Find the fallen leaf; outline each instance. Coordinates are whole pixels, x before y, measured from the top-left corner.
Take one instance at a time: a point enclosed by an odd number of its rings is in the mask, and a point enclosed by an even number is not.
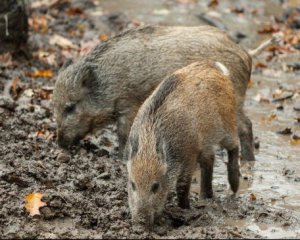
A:
[[[294,133],[291,137],[290,142],[292,145],[300,144],[300,136],[299,136],[295,134]]]
[[[36,192],[37,193],[32,193],[25,196],[25,200],[28,202],[25,205],[26,210],[29,212],[30,216],[39,215],[40,215],[39,208],[43,207],[47,205],[46,203],[41,201],[43,194]]]
[[[33,56],[41,61],[48,63],[49,65],[53,65],[56,66],[57,64],[56,57],[55,53],[48,51],[40,50],[32,53]]]
[[[0,65],[1,65],[5,67],[12,67],[17,65],[15,64],[17,63],[13,62],[11,53],[7,52],[8,53],[1,54],[0,57]]]
[[[42,70],[36,71],[32,73],[27,74],[31,77],[36,78],[40,77],[47,78],[52,78],[53,74],[52,70],[51,69],[47,70]]]
[[[51,89],[52,90],[48,90],[46,89],[42,88],[40,89],[36,89],[35,91],[37,96],[41,99],[45,100],[49,100],[50,98],[50,96],[53,90]]]
[[[262,117],[262,120],[268,122],[270,122],[276,119],[276,117],[277,117],[275,113],[273,113],[268,116]]]
[[[246,87],[251,88],[254,86],[254,82],[251,78],[248,83],[248,86]]]
[[[265,103],[270,103],[270,102],[269,98],[260,94],[257,94],[253,99],[258,102]]]
[[[77,7],[71,7],[67,9],[66,14],[67,15],[69,16],[82,15],[84,14],[84,12],[81,8]]]
[[[212,0],[208,3],[208,7],[217,7],[215,6],[219,5],[219,0]]]
[[[268,25],[259,30],[258,31],[259,34],[264,34],[275,33],[281,30],[279,28],[277,25]]]
[[[41,1],[34,1],[32,2],[30,7],[33,9],[36,8],[46,7],[50,7],[60,1],[62,0],[43,0]]]
[[[291,128],[288,127],[284,129],[276,132],[277,134],[288,135],[292,134],[292,132]]]
[[[240,7],[242,8],[237,7],[235,7],[231,9],[231,12],[238,14],[240,14],[244,13],[244,8]]]
[[[49,43],[53,45],[57,45],[62,48],[67,49],[65,48],[76,49],[77,51],[78,47],[72,43],[72,41],[57,34],[54,34],[49,41]]]
[[[13,79],[11,83],[11,89],[16,96],[18,94],[17,89],[19,81],[20,83],[20,79],[21,78],[17,77]]]
[[[100,34],[98,38],[102,41],[107,41],[109,37],[107,36],[109,35],[104,34]]]
[[[197,0],[177,0],[178,3],[185,4],[192,4],[190,3],[195,4]]]
[[[255,64],[255,67],[258,68],[267,68],[267,65],[261,62],[259,62]]]
[[[273,102],[280,101],[287,99],[292,98],[294,94],[294,92],[292,91],[281,89],[276,89],[272,95],[273,98]]]
[[[287,66],[288,71],[299,71],[300,69],[300,63],[296,62],[294,63],[288,63]]]
[[[45,15],[42,15],[32,14],[30,18],[28,19],[28,23],[32,30],[36,32],[46,33],[48,30],[48,25],[47,20]]]
[[[45,131],[43,130],[38,130],[36,133],[36,137],[39,138],[44,138],[45,136]]]
[[[98,45],[99,41],[99,38],[96,37],[94,38],[89,41],[85,42],[81,42],[80,56],[83,56],[87,54]]]
[[[256,197],[254,193],[251,193],[249,197],[250,201],[255,201],[256,199]]]

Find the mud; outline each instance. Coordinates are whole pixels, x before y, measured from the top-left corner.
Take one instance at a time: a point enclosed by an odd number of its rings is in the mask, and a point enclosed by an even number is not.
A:
[[[5,238],[252,238],[300,238],[300,144],[290,144],[291,134],[285,135],[275,133],[289,127],[293,134],[299,134],[300,128],[299,121],[300,113],[294,109],[300,91],[299,71],[285,71],[285,65],[299,61],[299,52],[278,58],[277,61],[265,62],[264,59],[271,53],[266,53],[254,61],[254,65],[262,60],[266,64],[266,68],[254,68],[252,82],[247,93],[246,110],[253,122],[254,132],[257,139],[256,162],[251,163],[241,161],[242,170],[241,185],[238,195],[233,198],[227,184],[226,156],[222,151],[218,152],[213,181],[215,196],[213,200],[200,200],[199,195],[199,171],[196,172],[191,191],[191,210],[183,210],[177,207],[175,193],[171,194],[162,218],[150,233],[132,225],[127,200],[127,175],[124,163],[116,158],[117,146],[114,125],[102,131],[95,137],[89,136],[70,152],[64,152],[56,145],[55,124],[50,101],[56,74],[67,53],[48,43],[52,33],[58,33],[66,37],[65,29],[72,29],[81,24],[85,26],[85,34],[72,37],[73,44],[90,47],[94,42],[94,36],[103,33],[112,35],[125,28],[145,23],[151,23],[169,25],[201,25],[198,15],[215,11],[223,15],[223,24],[234,36],[239,31],[248,36],[240,42],[247,47],[254,47],[263,39],[270,36],[256,34],[262,22],[269,21],[271,15],[282,16],[284,10],[278,1],[236,1],[237,7],[264,9],[263,13],[257,15],[255,22],[246,12],[243,18],[227,11],[232,6],[230,1],[222,1],[222,7],[215,9],[207,9],[208,1],[200,1],[195,4],[179,4],[172,1],[141,1],[109,0],[100,2],[95,6],[86,4],[85,16],[76,15],[66,18],[65,9],[61,6],[49,29],[50,35],[30,32],[29,48],[14,55],[12,66],[0,66],[0,237]],[[44,195],[43,200],[48,206],[41,208],[41,215],[32,217],[26,212],[24,196],[33,192],[39,192]],[[56,61],[53,65],[46,63],[26,52],[50,48],[56,55]],[[54,74],[53,78],[32,78],[26,73],[41,69],[51,68]],[[280,88],[293,93],[291,98],[275,101],[273,95]],[[73,6],[83,7],[81,1],[72,1]],[[286,1],[286,7],[294,6],[296,1]],[[30,11],[40,13],[44,11],[42,7]],[[233,24],[236,19],[241,24]],[[69,55],[77,57],[71,51]],[[13,81],[17,77],[21,80]]]

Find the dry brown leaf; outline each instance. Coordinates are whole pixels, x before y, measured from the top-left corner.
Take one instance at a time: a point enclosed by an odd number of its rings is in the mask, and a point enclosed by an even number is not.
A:
[[[267,68],[267,65],[261,62],[257,62],[255,65],[256,68]]]
[[[215,6],[219,5],[219,0],[212,0],[208,3],[208,7],[217,7]]]
[[[185,4],[192,4],[190,3],[194,4],[198,1],[196,0],[177,0],[178,3]]]
[[[267,97],[260,94],[257,94],[253,99],[258,102],[265,103],[270,103],[270,99]]]
[[[300,144],[300,136],[299,136],[295,134],[294,133],[291,137],[290,142],[292,145]]]
[[[72,41],[57,34],[54,34],[49,41],[49,43],[53,45],[57,45],[62,48],[67,49],[76,49],[77,51],[78,47],[72,43]]]
[[[37,193],[32,193],[25,196],[25,200],[28,202],[25,205],[26,210],[29,212],[30,216],[39,215],[40,215],[39,208],[43,207],[47,205],[46,203],[41,201],[43,194],[36,192]]]
[[[51,69],[47,70],[42,70],[36,71],[32,73],[27,74],[31,77],[36,78],[40,77],[47,78],[51,78],[53,77],[53,73]]]
[[[11,88],[14,94],[17,95],[17,90],[18,84],[20,81],[20,79],[21,78],[17,77],[13,79],[11,83]]]
[[[84,12],[81,8],[77,7],[71,7],[67,9],[66,14],[66,15],[71,16],[80,15],[84,15]]]
[[[32,14],[28,21],[29,26],[34,30],[32,31],[46,33],[48,30],[48,25],[47,20],[45,15],[42,15]]]
[[[57,65],[56,56],[54,52],[47,50],[47,51],[40,49],[41,50],[32,53],[33,56],[41,61],[48,63],[49,65],[53,65],[55,66]]]
[[[248,88],[252,88],[254,86],[254,82],[251,78],[248,83]]]
[[[109,37],[107,36],[109,35],[104,34],[100,34],[98,38],[102,41],[107,41]]]
[[[55,4],[56,4],[60,1],[62,0],[42,0],[40,1],[34,1],[31,3],[31,7],[32,9],[37,8],[46,7],[50,7]]]
[[[9,67],[17,65],[12,61],[12,57],[11,53],[7,52],[8,53],[1,54],[0,57],[0,65],[4,66],[5,67]]]
[[[240,7],[233,7],[235,8],[231,8],[231,12],[238,14],[240,14],[244,13],[245,9],[244,11],[244,8]]]
[[[262,120],[268,122],[270,122],[276,119],[277,117],[275,113],[273,113],[268,116],[262,117]]]
[[[260,30],[258,30],[259,35],[260,34],[264,34],[275,33],[279,31],[280,31],[279,26],[277,25],[268,25],[264,27]]]
[[[250,201],[255,201],[256,199],[256,195],[253,193],[251,193],[249,197]]]

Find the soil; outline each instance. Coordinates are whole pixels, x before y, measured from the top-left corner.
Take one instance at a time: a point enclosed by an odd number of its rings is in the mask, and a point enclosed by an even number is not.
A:
[[[162,217],[151,231],[146,231],[140,227],[132,224],[127,200],[127,175],[125,163],[117,158],[117,139],[115,135],[115,126],[110,126],[95,136],[89,136],[78,145],[68,152],[59,149],[56,142],[56,127],[51,104],[51,96],[58,71],[63,62],[69,57],[76,58],[120,31],[146,23],[168,25],[196,25],[203,24],[199,15],[209,17],[220,14],[222,21],[212,18],[216,24],[223,27],[246,47],[254,47],[264,39],[272,36],[257,33],[267,18],[269,22],[271,15],[283,20],[278,24],[281,32],[285,32],[289,27],[284,14],[288,14],[295,1],[286,1],[285,6],[278,1],[236,1],[235,6],[229,1],[221,1],[220,6],[208,7],[210,1],[192,1],[187,0],[173,1],[108,0],[103,1],[49,1],[46,5],[38,4],[43,1],[31,1],[32,5],[29,9],[30,21],[30,35],[27,47],[12,54],[0,55],[0,238],[186,238],[300,238],[300,213],[299,209],[300,191],[300,145],[296,140],[300,130],[299,121],[300,114],[298,109],[300,92],[299,75],[295,62],[299,62],[300,54],[295,43],[288,45],[287,40],[280,46],[292,49],[292,53],[284,49],[265,52],[259,59],[255,59],[252,80],[248,90],[245,108],[253,123],[256,140],[256,162],[252,163],[241,161],[241,186],[237,196],[232,196],[227,184],[226,155],[222,151],[218,152],[214,176],[214,198],[210,200],[202,200],[199,196],[199,171],[196,172],[191,191],[191,209],[184,210],[177,207],[175,194],[171,193]],[[31,218],[25,208],[25,196],[33,192],[43,193],[43,201],[48,205],[40,209],[41,214]],[[67,43],[52,43],[55,33],[70,40],[74,47]],[[251,12],[256,9],[256,23]],[[240,38],[238,33],[243,33],[246,37]],[[56,2],[55,5],[49,6],[49,2]],[[295,20],[292,26],[297,26]],[[297,28],[291,28],[297,33]],[[228,13],[228,9],[235,10]],[[240,24],[233,23],[240,20]],[[243,10],[243,16],[239,16]]]

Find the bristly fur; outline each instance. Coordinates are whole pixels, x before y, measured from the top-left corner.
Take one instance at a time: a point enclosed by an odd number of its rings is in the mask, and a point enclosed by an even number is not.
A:
[[[168,193],[176,188],[179,207],[188,208],[189,204],[188,196],[193,172],[199,162],[201,169],[201,193],[203,197],[212,197],[212,176],[214,157],[214,145],[220,145],[228,151],[229,158],[228,167],[228,179],[234,193],[238,190],[239,181],[238,148],[238,135],[236,115],[237,111],[234,89],[230,80],[215,62],[208,61],[193,63],[177,71],[165,79],[146,100],[140,108],[134,121],[129,135],[128,150],[135,149],[134,154],[129,154],[127,164],[129,181],[128,188],[130,209],[134,218],[145,218],[147,223],[152,221],[154,216],[162,212]],[[154,184],[158,184],[158,190],[154,194],[151,190]],[[132,145],[138,142],[137,146]]]
[[[240,46],[231,41],[225,33],[215,28],[209,26],[189,27],[175,27],[147,26],[125,32],[99,45],[87,55],[60,71],[55,87],[53,97],[54,106],[57,120],[59,143],[63,143],[62,147],[68,147],[73,144],[75,139],[82,138],[90,131],[98,128],[109,122],[116,122],[119,141],[119,151],[121,156],[134,118],[139,108],[144,101],[163,79],[175,71],[196,61],[217,61],[222,62],[230,72],[230,77],[236,90],[241,141],[243,158],[254,160],[251,122],[245,115],[243,111],[244,98],[251,72],[251,56]],[[63,116],[64,109],[69,102],[75,103],[77,109],[71,114]],[[92,65],[95,72],[94,77],[88,78],[78,72],[86,72],[84,68],[88,68]],[[107,120],[98,124],[99,121],[84,121],[85,114],[94,119],[98,118]],[[153,107],[154,112],[159,105],[162,99],[158,98]],[[96,122],[97,125],[87,126]],[[109,119],[110,115],[114,117]]]

